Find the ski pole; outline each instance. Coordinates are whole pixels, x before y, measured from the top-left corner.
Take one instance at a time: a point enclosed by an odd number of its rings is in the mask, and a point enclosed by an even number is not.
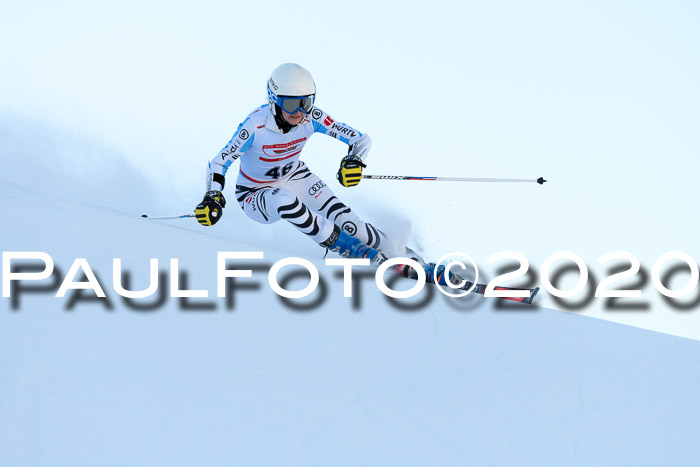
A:
[[[365,179],[398,180],[408,180],[415,181],[419,180],[428,181],[450,181],[473,182],[535,182],[541,185],[548,181],[541,177],[538,179],[510,179],[488,178],[469,178],[447,177],[426,177],[406,176],[384,175],[363,175],[362,178]]]
[[[146,215],[148,214],[144,214],[140,217],[144,218],[147,218],[153,220],[160,220],[177,219],[184,218],[195,217],[195,213],[190,213],[186,214],[177,216],[169,216],[153,217]]]

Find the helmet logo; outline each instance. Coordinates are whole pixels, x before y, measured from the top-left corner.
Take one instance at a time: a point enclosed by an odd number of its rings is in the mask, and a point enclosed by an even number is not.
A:
[[[278,86],[277,86],[272,78],[270,78],[269,82],[272,88],[276,89],[274,90],[276,91],[278,90]]]

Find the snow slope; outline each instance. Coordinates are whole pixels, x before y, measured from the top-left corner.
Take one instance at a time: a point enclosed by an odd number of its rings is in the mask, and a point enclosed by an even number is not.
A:
[[[97,465],[101,466],[360,465],[448,466],[559,465],[684,465],[694,454],[698,434],[699,342],[548,309],[523,306],[499,310],[496,300],[473,296],[458,302],[426,289],[408,303],[426,302],[410,312],[391,304],[369,279],[361,282],[358,307],[342,296],[342,280],[317,256],[309,255],[329,287],[326,299],[304,311],[283,304],[266,283],[266,273],[272,263],[293,254],[235,240],[231,230],[198,228],[184,221],[162,222],[143,220],[137,214],[52,196],[3,180],[0,184],[0,210],[14,214],[0,225],[2,251],[45,251],[54,258],[58,276],[42,282],[43,291],[20,291],[18,303],[4,297],[0,302],[0,465],[14,467]],[[168,258],[178,258],[190,289],[208,289],[210,298],[188,300],[147,298],[150,310],[134,310],[115,294],[112,284],[112,258],[121,258],[137,290],[146,287],[148,258],[159,258],[161,271],[168,273]],[[263,251],[262,269],[240,283],[257,289],[236,289],[233,303],[216,298],[216,254],[220,251]],[[72,291],[63,300],[53,296],[74,258],[86,258],[107,294],[107,302],[95,300],[92,291]],[[304,279],[289,284],[290,289],[304,287]],[[167,279],[158,290],[167,292]]]
[[[0,20],[0,205],[0,251],[45,251],[56,261],[57,275],[37,286],[23,284],[13,300],[0,297],[0,466],[359,465],[689,465],[695,458],[700,289],[670,304],[655,289],[650,276],[657,258],[670,250],[700,258],[694,202],[698,197],[700,101],[700,4],[691,1],[661,2],[402,2],[331,2],[318,9],[284,1],[250,2],[73,1],[5,2]],[[310,69],[318,86],[317,105],[373,137],[367,172],[378,174],[549,179],[548,184],[432,184],[370,181],[335,193],[370,222],[408,239],[430,259],[456,250],[475,257],[485,280],[495,276],[485,259],[500,251],[516,251],[527,257],[535,278],[550,254],[568,250],[582,257],[590,271],[587,290],[561,303],[542,293],[541,308],[500,309],[496,301],[473,297],[454,302],[428,288],[404,310],[378,292],[370,279],[363,278],[354,300],[342,298],[342,280],[322,264],[318,247],[283,223],[256,226],[233,205],[215,228],[205,229],[190,221],[148,222],[138,216],[183,214],[202,198],[204,165],[226,143],[245,114],[265,101],[265,81],[273,67],[292,60]],[[210,298],[186,300],[149,298],[142,305],[121,300],[112,287],[112,260],[121,257],[136,289],[147,286],[149,257],[160,259],[160,293],[168,291],[168,259],[178,257],[189,288],[209,290]],[[309,258],[318,266],[328,290],[303,310],[282,303],[266,284],[266,270],[277,260],[293,255]],[[259,268],[224,300],[214,299],[218,251],[264,251]],[[597,259],[611,251],[630,251],[642,262],[639,274],[614,285],[642,291],[642,297],[611,302],[588,294],[624,262],[600,264]],[[75,258],[85,257],[108,295],[108,301],[91,300],[91,291],[70,292],[64,300],[52,296]],[[346,146],[319,135],[305,147],[304,161],[330,185]],[[665,283],[675,291],[687,284],[688,268],[667,263],[664,270],[679,272]],[[590,319],[589,315],[696,340],[692,341]],[[576,283],[573,271],[561,279],[564,290]]]

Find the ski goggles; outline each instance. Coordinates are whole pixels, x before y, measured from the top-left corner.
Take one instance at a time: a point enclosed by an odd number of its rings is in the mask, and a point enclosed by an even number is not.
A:
[[[278,96],[276,103],[280,107],[286,112],[292,115],[301,109],[303,113],[308,114],[312,110],[315,99],[315,95],[310,95],[308,96],[298,96],[294,97],[284,96]]]

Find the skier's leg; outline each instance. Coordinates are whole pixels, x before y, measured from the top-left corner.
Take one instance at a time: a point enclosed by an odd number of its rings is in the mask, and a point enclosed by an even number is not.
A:
[[[376,249],[370,247],[357,238],[351,236],[344,232],[330,220],[309,209],[305,204],[301,202],[294,192],[285,188],[264,187],[258,189],[237,185],[237,197],[240,205],[249,218],[261,223],[272,223],[284,218],[300,231],[322,246],[338,253],[342,256],[354,258],[367,258],[375,265],[387,258]]]
[[[362,241],[373,248],[383,251],[388,244],[386,234],[369,223],[364,221],[349,208],[333,195],[327,200],[327,204],[321,208],[321,214],[330,219],[345,232],[360,239]]]
[[[275,188],[271,187],[253,188],[237,185],[236,192],[239,204],[248,217],[260,223],[267,224],[276,222],[281,219],[286,220],[296,228],[317,243],[322,243],[330,237],[334,229],[333,223],[311,210],[299,200],[293,192],[285,188]]]
[[[303,166],[290,178],[289,189],[296,193],[298,199],[310,209],[339,226],[341,230],[351,236],[355,237],[372,248],[383,251],[387,244],[387,239],[384,233],[369,223],[364,221],[334,195],[333,191],[317,176]]]

